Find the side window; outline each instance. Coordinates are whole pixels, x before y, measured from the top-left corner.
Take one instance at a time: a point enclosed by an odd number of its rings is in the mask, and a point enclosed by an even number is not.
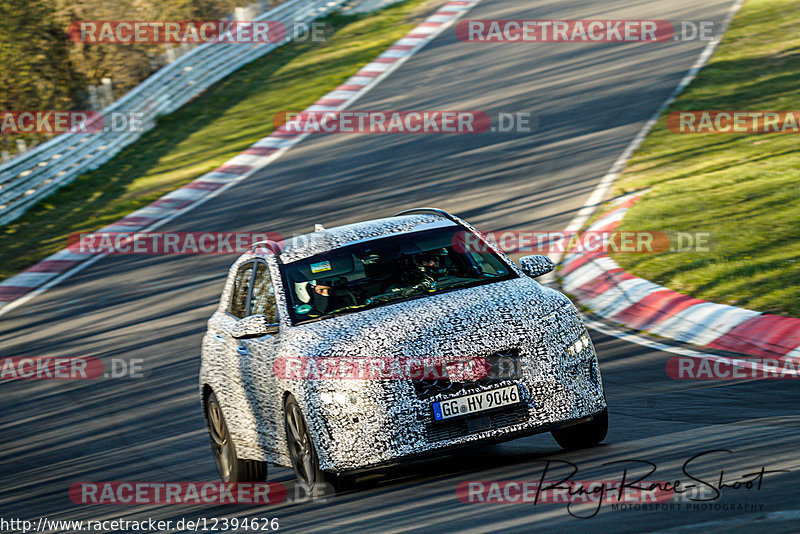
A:
[[[244,264],[240,267],[235,277],[232,297],[229,311],[234,316],[240,318],[245,318],[248,293],[251,282],[253,270],[253,262]]]
[[[276,304],[274,290],[268,268],[266,264],[260,262],[257,263],[255,280],[252,295],[250,310],[250,315],[263,314],[268,318],[270,323],[277,323]]]

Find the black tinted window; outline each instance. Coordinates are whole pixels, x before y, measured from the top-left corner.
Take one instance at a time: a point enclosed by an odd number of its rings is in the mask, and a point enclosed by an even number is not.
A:
[[[241,266],[236,274],[230,308],[230,313],[239,318],[245,317],[246,313],[247,298],[253,271],[253,263],[248,263]]]
[[[253,289],[250,310],[250,315],[264,314],[268,319],[270,323],[277,323],[276,307],[274,290],[269,272],[267,266],[263,263],[257,263],[255,279]]]

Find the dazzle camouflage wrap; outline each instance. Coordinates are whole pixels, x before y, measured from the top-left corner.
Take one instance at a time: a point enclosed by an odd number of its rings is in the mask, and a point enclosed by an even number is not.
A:
[[[279,255],[259,246],[233,263],[219,306],[211,318],[203,340],[200,386],[203,403],[212,389],[217,397],[238,457],[291,467],[282,409],[287,395],[294,395],[306,419],[322,471],[343,472],[391,463],[405,457],[483,441],[500,441],[550,430],[558,425],[603,412],[606,406],[598,361],[579,314],[567,297],[525,275],[494,244],[486,243],[508,266],[510,278],[295,325],[291,323],[284,285],[286,264],[351,244],[432,229],[460,227],[474,233],[474,228],[456,217],[430,213],[397,216],[318,231],[282,243]],[[275,371],[277,361],[333,358],[352,360],[359,358],[424,361],[428,359],[468,360],[481,359],[489,365],[508,361],[519,370],[512,378],[491,377],[457,380],[406,377],[389,380],[363,379],[324,379],[281,375]],[[275,292],[279,334],[255,339],[236,339],[231,336],[238,319],[228,312],[239,266],[254,259],[266,263]],[[474,416],[434,421],[433,403],[517,384],[521,399],[516,404],[480,414],[481,424],[473,424]],[[246,358],[236,351],[243,344],[249,349]]]

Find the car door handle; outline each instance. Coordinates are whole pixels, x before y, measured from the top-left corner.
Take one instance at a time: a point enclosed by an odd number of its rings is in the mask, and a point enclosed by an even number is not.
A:
[[[219,334],[215,334],[213,337],[214,340],[221,343],[225,341],[224,337],[223,336]]]
[[[243,345],[241,345],[237,347],[237,353],[242,356],[247,356],[248,354],[248,348]]]

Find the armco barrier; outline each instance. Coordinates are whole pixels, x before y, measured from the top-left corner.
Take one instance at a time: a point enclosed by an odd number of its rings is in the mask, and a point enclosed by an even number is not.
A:
[[[124,96],[101,112],[105,119],[113,113],[142,113],[144,121],[141,130],[130,132],[70,133],[59,135],[28,152],[0,166],[0,225],[7,224],[23,214],[34,204],[81,174],[99,167],[154,126],[158,116],[172,112],[215,83],[241,67],[291,40],[293,32],[287,31],[284,40],[274,43],[209,43],[198,46],[152,75]],[[253,19],[281,22],[290,30],[293,23],[308,23],[335,10],[345,4],[346,0],[290,0]]]

